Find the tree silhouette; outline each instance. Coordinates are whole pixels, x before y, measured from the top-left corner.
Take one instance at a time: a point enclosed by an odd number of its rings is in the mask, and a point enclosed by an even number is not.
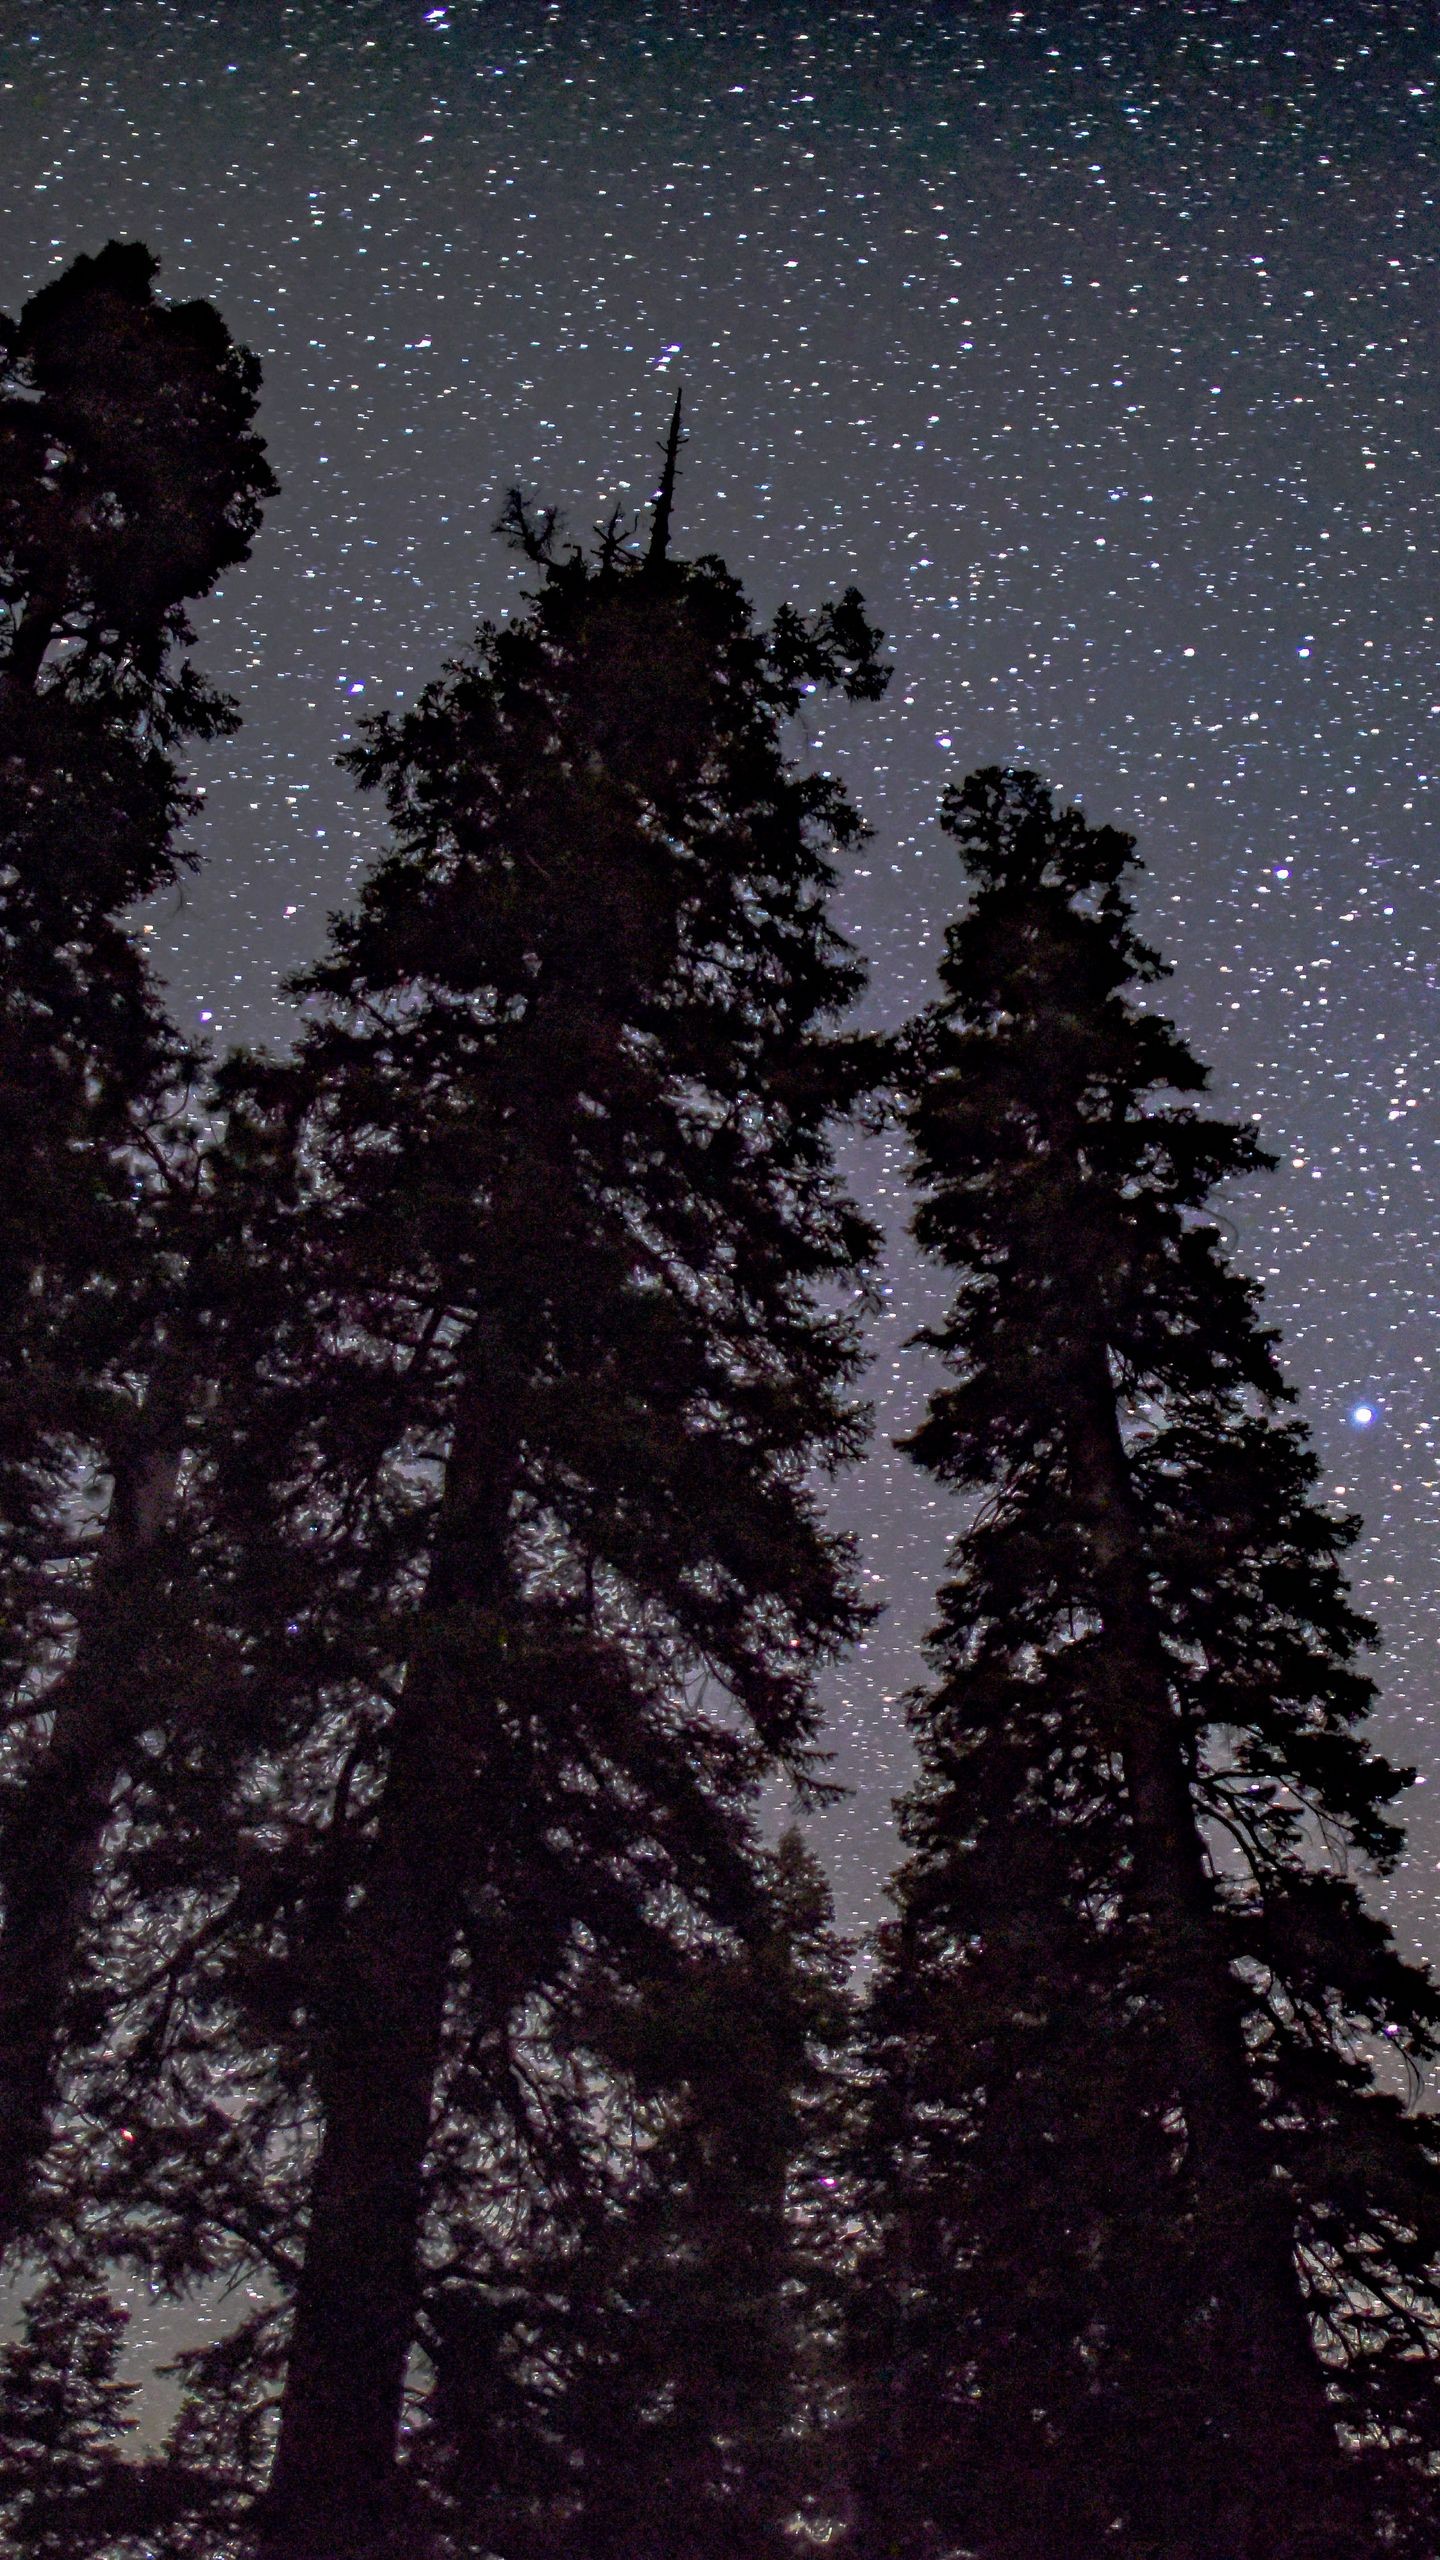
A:
[[[873,699],[886,682],[858,596],[760,628],[722,563],[634,550],[612,523],[588,559],[512,498],[504,522],[539,572],[529,611],[446,672],[403,720],[377,719],[350,761],[362,785],[385,791],[394,841],[300,988],[310,1020],[292,1061],[238,1060],[221,1077],[252,1281],[209,1428],[208,1551],[243,1636],[253,1759],[238,1781],[221,1753],[167,1762],[175,1809],[142,1880],[225,1916],[197,1924],[188,1989],[166,1988],[163,2084],[127,2174],[182,2255],[208,2225],[258,2235],[293,2315],[261,2546],[274,2556],[417,2548],[420,2461],[396,2465],[411,2357],[458,2369],[434,2323],[500,2337],[479,2300],[465,2215],[497,2156],[556,2223],[589,2176],[566,2071],[614,2093],[618,2066],[597,2036],[639,1986],[677,2002],[775,1931],[753,1800],[768,1771],[815,1789],[813,1668],[865,1623],[843,1544],[825,1533],[808,1478],[854,1453],[863,1425],[849,1398],[871,1229],[836,1184],[829,1129],[876,1087],[884,1045],[834,1028],[862,973],[826,918],[832,851],[863,833],[840,785],[786,764],[782,725],[815,685]],[[610,1986],[588,2027],[574,2012],[582,1984]],[[254,2372],[275,2352],[262,2315]]]
[[[1208,1202],[1218,1184],[1266,1165],[1253,1136],[1194,1107],[1206,1076],[1171,1025],[1137,999],[1162,969],[1131,928],[1131,839],[1055,806],[1034,774],[987,769],[948,794],[942,811],[975,890],[948,939],[941,1000],[915,1027],[910,1122],[921,1190],[916,1236],[960,1281],[934,1342],[952,1374],[907,1445],[914,1462],[970,1500],[932,1640],[935,1680],[911,1705],[922,1773],[902,1813],[907,1851],[875,1989],[858,2170],[878,2236],[859,2291],[853,2427],[861,2505],[877,2552],[1005,2554],[1334,2555],[1433,2548],[1440,2194],[1434,2128],[1384,2086],[1389,2052],[1421,2068],[1435,2050],[1440,1999],[1363,1901],[1347,1859],[1389,1867],[1401,1843],[1388,1807],[1405,1782],[1362,1739],[1372,1689],[1353,1661],[1373,1631],[1349,1608],[1338,1562],[1355,1531],[1315,1501],[1316,1469],[1249,1284],[1232,1271]]]
[[[113,2450],[134,2424],[127,2410],[134,2390],[116,2379],[115,2369],[126,2320],[102,2288],[62,2258],[26,2303],[22,2335],[5,2349],[0,2369],[0,2510],[11,2549],[36,2555],[36,2560],[80,2560],[93,2546],[93,2534],[77,2521],[88,2496],[113,2469]]]
[[[529,2174],[497,2141],[468,2196],[456,2196],[450,2273],[427,2303],[436,2382],[416,2461],[437,2492],[444,2552],[535,2560],[560,2548],[582,2560],[708,2560],[711,2554],[779,2555],[794,2548],[794,2525],[822,2485],[807,2401],[806,2236],[795,2176],[830,2049],[848,2021],[826,1889],[794,1834],[759,1866],[770,1909],[744,1945],[672,1946],[647,1980],[600,1970],[581,1980],[565,2034],[553,2040],[571,2075],[572,2175],[556,2187],[552,2143],[533,2147]],[[528,2215],[496,2213],[498,2195],[528,2194]]]
[[[174,881],[189,859],[179,832],[194,803],[174,760],[179,743],[232,728],[233,712],[179,654],[192,637],[182,609],[246,554],[272,480],[252,428],[259,370],[206,302],[167,306],[153,295],[156,261],[142,245],[111,243],[35,294],[0,331],[0,1082],[0,1567],[9,1730],[0,1849],[0,2248],[23,2226],[28,2182],[44,2145],[66,1999],[73,1986],[101,1840],[126,1758],[168,1689],[188,1604],[167,1588],[178,1557],[166,1534],[195,1388],[190,1353],[177,1347],[191,1175],[176,1114],[193,1062],[165,1016],[125,909]]]

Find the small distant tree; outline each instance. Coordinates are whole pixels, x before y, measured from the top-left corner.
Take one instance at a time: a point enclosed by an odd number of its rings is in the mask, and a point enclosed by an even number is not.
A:
[[[504,522],[536,572],[531,607],[446,673],[403,719],[374,721],[350,763],[387,800],[394,840],[299,989],[310,1019],[291,1061],[238,1060],[223,1073],[228,1162],[258,1170],[243,1247],[251,1278],[208,1434],[207,1542],[247,1663],[251,1760],[187,1802],[182,1754],[166,1761],[177,1818],[159,1826],[145,1890],[214,1893],[164,2036],[150,2191],[179,2225],[253,2239],[293,2311],[273,2466],[256,2527],[271,2560],[416,2549],[419,2461],[400,2460],[406,2409],[432,2347],[452,2379],[461,2361],[430,2325],[504,2337],[505,2291],[462,2253],[446,2291],[452,2213],[513,2157],[515,2209],[562,2229],[568,2194],[603,2185],[557,2055],[581,1977],[684,2009],[774,1927],[753,1808],[769,1772],[814,1790],[815,1668],[866,1622],[844,1544],[826,1533],[811,1483],[861,1445],[852,1385],[873,1232],[837,1183],[831,1133],[884,1073],[882,1044],[839,1027],[863,974],[827,917],[833,853],[864,832],[840,785],[787,763],[783,729],[809,687],[873,699],[886,680],[858,595],[760,628],[724,564],[670,554],[677,414],[651,534],[642,552],[610,525],[588,558],[513,499]],[[680,2197],[687,2101],[661,2113]]]
[[[26,2304],[21,2337],[0,2355],[0,2514],[9,2551],[34,2555],[34,2560],[82,2560],[97,2547],[90,2502],[112,2474],[116,2449],[135,2424],[128,2411],[135,2391],[115,2376],[127,2317],[85,2270],[62,2264],[51,2270]]]
[[[1363,1864],[1388,1870],[1402,1842],[1389,1808],[1406,1781],[1363,1738],[1373,1688],[1354,1660],[1373,1632],[1348,1604],[1340,1562],[1356,1528],[1316,1500],[1317,1469],[1249,1284],[1232,1270],[1210,1202],[1217,1185],[1266,1165],[1253,1135],[1196,1107],[1205,1071],[1143,995],[1162,967],[1132,929],[1130,838],[1061,809],[1033,774],[987,769],[946,795],[942,823],[958,844],[974,897],[948,935],[941,1000],[914,1027],[911,1109],[921,1245],[959,1278],[952,1311],[928,1336],[951,1372],[906,1446],[913,1461],[968,1502],[930,1646],[935,1676],[910,1709],[921,1773],[902,1810],[906,1848],[872,1999],[859,2177],[874,2240],[853,2329],[855,2471],[866,2552],[1024,2560],[1108,2553],[1270,2560],[1435,2548],[1440,2419],[1440,2137],[1394,2086],[1434,2057],[1440,2000],[1361,1895]]]
[[[67,1998],[74,1986],[101,1840],[138,1733],[160,1720],[193,1608],[172,1583],[185,1551],[165,1536],[197,1394],[194,1342],[182,1341],[194,1176],[179,1123],[192,1060],[165,1014],[127,911],[190,864],[181,829],[195,804],[175,759],[183,740],[225,733],[234,713],[185,660],[185,604],[246,555],[272,480],[253,429],[259,370],[206,302],[166,305],[153,293],[156,261],[142,245],[111,243],[36,293],[0,331],[0,1472],[0,1664],[8,1729],[0,1819],[0,2249],[23,2227],[32,2172],[45,2144]]]
[[[19,2337],[0,2354],[0,2517],[5,2550],[42,2560],[239,2560],[243,2537],[234,2490],[234,2470],[207,2444],[200,2466],[184,2460],[196,2448],[181,2441],[167,2460],[140,2452],[140,2419],[133,2413],[140,2386],[121,2380],[118,2370],[129,2320],[106,2283],[96,2231],[80,2231],[67,2241],[52,2237],[45,2272],[25,2303]]]

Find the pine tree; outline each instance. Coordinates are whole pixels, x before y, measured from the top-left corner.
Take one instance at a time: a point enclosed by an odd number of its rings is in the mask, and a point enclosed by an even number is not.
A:
[[[0,2354],[0,2516],[6,2550],[38,2560],[191,2560],[235,2560],[236,2516],[210,2464],[198,2471],[136,2455],[138,2386],[119,2377],[118,2368],[129,2316],[113,2299],[87,2234],[52,2246],[45,2272],[25,2303],[19,2336]]]
[[[165,1536],[195,1394],[192,1353],[178,1343],[192,1178],[180,1108],[194,1063],[167,1019],[125,911],[172,882],[189,860],[180,831],[195,804],[174,759],[180,742],[233,728],[232,710],[179,654],[191,637],[183,606],[246,554],[272,480],[252,428],[259,370],[206,302],[166,306],[152,292],[157,262],[142,245],[112,243],[36,293],[0,331],[0,1374],[0,1593],[9,1738],[0,1847],[0,2249],[24,2223],[27,2186],[45,2143],[67,1996],[73,1988],[104,1828],[137,1732],[155,1723],[189,1605],[168,1587],[180,1556]]]
[[[813,1669],[864,1623],[843,1545],[826,1533],[808,1479],[856,1451],[862,1422],[848,1395],[871,1229],[836,1185],[829,1128],[875,1087],[881,1044],[834,1029],[862,974],[826,918],[832,850],[862,833],[841,786],[785,763],[782,724],[815,685],[873,699],[885,681],[858,596],[761,630],[722,563],[669,555],[678,410],[651,539],[642,556],[610,524],[590,559],[512,499],[505,522],[538,573],[530,610],[448,671],[405,719],[375,721],[351,764],[387,800],[395,841],[300,987],[311,1021],[291,1062],[240,1061],[224,1077],[232,1157],[270,1163],[269,1207],[250,1232],[252,1381],[216,1409],[211,1544],[248,1632],[255,1760],[239,1792],[233,1926],[198,1947],[185,2065],[171,2008],[167,2052],[179,2188],[252,2177],[228,2227],[260,2230],[294,2311],[261,2544],[275,2558],[419,2548],[415,2465],[395,2457],[471,2194],[512,2153],[543,2222],[588,2182],[586,2119],[557,2060],[580,1976],[636,1985],[737,1954],[771,1926],[752,1803],[767,1771],[815,1787]],[[170,1829],[193,1889],[224,1819]],[[453,2270],[471,2341],[496,2329],[462,2257]],[[234,2159],[237,2088],[252,2108]],[[581,2081],[607,2067],[581,2047]]]
[[[807,2225],[795,2183],[828,2054],[848,2021],[824,1880],[794,1833],[760,1866],[770,1886],[769,1920],[732,1948],[675,1945],[648,1979],[583,1978],[565,2033],[550,2043],[571,2076],[574,2152],[589,2152],[586,2176],[534,2192],[527,2222],[509,2215],[504,2255],[496,2252],[494,2190],[525,2184],[493,2146],[490,2185],[473,2188],[452,2231],[452,2272],[428,2305],[436,2383],[418,2464],[439,2489],[446,2552],[536,2560],[561,2548],[578,2560],[779,2560],[822,2485],[807,2397]]]
[[[127,2410],[134,2388],[117,2380],[116,2369],[126,2318],[84,2271],[63,2263],[47,2275],[26,2304],[22,2336],[5,2349],[0,2369],[0,2510],[10,2550],[35,2554],[37,2560],[81,2560],[94,2541],[74,2520],[113,2468],[114,2448],[134,2424]]]
[[[874,2240],[855,2326],[853,2442],[868,2552],[1033,2560],[1122,2550],[1175,2560],[1279,2560],[1435,2549],[1440,2284],[1440,2141],[1390,2087],[1392,2054],[1422,2072],[1440,2035],[1440,1997],[1366,1903],[1351,1867],[1390,1868],[1402,1842],[1389,1808],[1406,1781],[1363,1738],[1373,1689],[1354,1659],[1373,1633],[1348,1603],[1340,1563],[1357,1525],[1328,1511],[1251,1285],[1231,1268],[1210,1202],[1217,1185],[1267,1165],[1253,1135],[1196,1107],[1205,1072],[1143,993],[1163,972],[1132,926],[1130,838],[1061,809],[1033,774],[988,769],[948,793],[942,811],[975,891],[948,937],[941,998],[914,1030],[910,1119],[920,1193],[916,1237],[960,1282],[948,1319],[927,1336],[951,1372],[907,1446],[915,1463],[969,1501],[931,1643],[935,1679],[911,1704],[921,1774],[902,1811],[906,1849],[873,1997],[859,2168]]]

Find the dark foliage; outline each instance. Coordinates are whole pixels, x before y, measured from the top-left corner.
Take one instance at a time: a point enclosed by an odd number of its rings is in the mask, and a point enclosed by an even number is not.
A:
[[[586,2094],[606,2137],[589,2145],[588,2171],[503,2245],[492,2232],[488,2280],[443,2286],[428,2307],[436,2376],[433,2404],[415,2455],[442,2523],[442,2551],[535,2560],[562,2549],[579,2560],[766,2560],[794,2546],[788,2528],[824,2494],[823,2447],[816,2424],[805,2311],[811,2292],[804,2186],[813,2115],[826,2085],[826,2063],[848,2021],[824,1885],[794,1836],[760,1867],[770,1909],[745,1946],[696,1948],[652,1982],[595,1983],[566,2056],[593,2058]]]
[[[1440,1998],[1364,1901],[1355,1875],[1398,1854],[1391,1804],[1405,1782],[1363,1739],[1371,1688],[1353,1659],[1373,1632],[1348,1606],[1339,1562],[1356,1526],[1327,1512],[1251,1286],[1231,1270],[1209,1202],[1217,1184],[1264,1167],[1254,1136],[1195,1107],[1206,1077],[1170,1024],[1139,999],[1161,968],[1131,929],[1129,838],[1057,809],[1033,774],[977,773],[943,805],[975,893],[948,938],[943,997],[914,1030],[910,1121],[921,1193],[916,1235],[960,1280],[950,1317],[929,1336],[952,1374],[907,1445],[913,1460],[969,1502],[931,1644],[935,1680],[911,1705],[922,1775],[902,1810],[907,1853],[874,1993],[858,2177],[876,2233],[856,2316],[854,2436],[866,2551],[1024,2560],[1114,2552],[1255,2559],[1435,2549],[1440,2155],[1432,2120],[1392,2094],[1401,2067],[1420,2073],[1436,2051]]]
[[[124,2322],[105,2294],[76,2269],[61,2262],[27,2303],[22,2337],[5,2350],[0,2372],[0,2506],[10,2550],[34,2553],[38,2560],[78,2560],[87,2542],[73,2530],[74,2509],[110,2470],[114,2447],[130,2426],[126,2403],[132,2395],[114,2376]]]
[[[167,306],[153,296],[156,262],[142,246],[114,244],[75,263],[0,327],[0,1348],[0,1641],[8,1730],[0,1851],[0,2248],[25,2218],[27,2184],[44,2145],[65,2002],[74,1985],[104,1826],[140,1730],[154,1723],[190,1613],[167,1530],[194,1392],[193,1345],[180,1350],[194,1170],[182,1108],[192,1063],[166,1018],[125,910],[177,879],[192,800],[174,759],[180,742],[232,726],[231,710],[178,654],[190,638],[182,607],[245,554],[271,480],[252,426],[259,371],[206,302]]]
[[[761,628],[722,561],[673,556],[680,399],[646,542],[617,514],[587,556],[514,492],[501,527],[536,572],[528,604],[345,759],[387,808],[391,845],[296,986],[306,1025],[290,1058],[232,1057],[200,1111],[127,912],[186,867],[181,746],[233,720],[186,661],[185,604],[247,554],[271,480],[253,426],[259,374],[208,305],[158,302],[150,254],[112,242],[0,324],[0,1586],[8,1724],[0,1775],[0,2248],[22,2242],[32,2297],[0,2365],[0,2528],[39,2560],[761,2560],[826,2542],[881,2560],[1433,2560],[1440,2545],[1440,2139],[1415,2100],[1440,2041],[1440,1996],[1365,1899],[1403,1845],[1342,1568],[1356,1524],[1328,1513],[1252,1287],[1230,1267],[1211,1195],[1267,1167],[1253,1133],[1203,1112],[1204,1071],[1145,994],[1164,969],[1132,930],[1131,845],[1012,770],[976,773],[943,804],[974,891],[903,1061],[923,1245],[959,1282],[931,1344],[949,1372],[907,1450],[964,1508],[913,1719],[921,1772],[901,1811],[905,1853],[859,2036],[822,1882],[797,1837],[763,1847],[761,1789],[824,1797],[814,1676],[868,1621],[819,1483],[863,1445],[855,1385],[876,1237],[836,1177],[836,1125],[878,1110],[895,1049],[841,1028],[864,973],[826,914],[836,855],[865,833],[842,787],[786,761],[785,725],[817,688],[873,701],[887,681],[859,594]],[[191,2356],[169,2447],[133,2458],[116,2272],[173,2293],[246,2285],[247,2315]]]
[[[753,1805],[769,1772],[815,1790],[813,1671],[865,1622],[843,1545],[824,1531],[813,1479],[857,1451],[863,1420],[849,1399],[871,1230],[835,1181],[831,1124],[865,1106],[888,1062],[883,1045],[836,1029],[862,973],[826,919],[832,852],[863,832],[840,785],[786,764],[782,725],[816,684],[873,699],[885,681],[858,598],[760,630],[722,563],[635,553],[612,526],[588,560],[513,499],[505,523],[540,571],[530,611],[450,669],[404,719],[374,721],[351,766],[387,803],[395,841],[300,987],[310,1021],[292,1061],[238,1060],[221,1077],[230,1135],[215,1177],[236,1215],[226,1379],[208,1429],[205,1572],[228,1606],[247,1674],[222,1732],[197,1720],[155,1777],[155,1820],[127,1872],[167,1958],[87,2104],[131,2136],[113,2188],[125,2244],[166,2278],[218,2265],[264,2269],[277,2305],[197,2374],[176,2454],[232,2481],[264,2475],[277,2382],[280,2424],[259,2539],[272,2555],[418,2551],[431,2505],[519,2383],[507,2299],[535,2285],[534,2251],[569,2254],[592,2299],[554,2425],[612,2427],[577,2492],[601,2550],[625,2494],[648,2530],[718,2547],[735,2496],[730,2440],[756,2421],[765,2319],[733,2374],[727,2360],[761,2281],[751,2239],[719,2282],[724,2232],[780,2233],[778,2096],[719,2140],[720,2050],[740,2078],[757,2021],[725,2012],[763,1978],[778,1923]],[[716,2331],[703,2389],[652,2427],[606,2345],[691,2261]],[[771,2456],[770,2484],[747,2487],[747,2550],[774,2536],[786,2464]],[[662,2076],[636,2008],[677,2023],[673,2087]],[[523,2549],[520,2492],[496,2550]]]

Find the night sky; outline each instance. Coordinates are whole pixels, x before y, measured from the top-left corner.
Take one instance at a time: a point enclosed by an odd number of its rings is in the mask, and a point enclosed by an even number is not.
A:
[[[221,1040],[288,1036],[278,976],[312,952],[380,832],[330,762],[359,708],[408,700],[482,615],[515,605],[515,565],[490,532],[509,481],[563,507],[576,531],[653,486],[655,441],[680,378],[690,414],[676,545],[722,551],[766,611],[858,581],[896,649],[888,701],[810,719],[811,747],[844,768],[876,832],[845,880],[840,917],[874,962],[874,1017],[891,1023],[925,997],[960,875],[933,816],[942,782],[983,761],[1032,762],[1094,817],[1134,827],[1149,868],[1143,912],[1179,967],[1168,997],[1232,1108],[1257,1114],[1282,1169],[1231,1208],[1241,1256],[1263,1279],[1337,1497],[1366,1516],[1357,1588],[1384,1624],[1382,1739],[1435,1773],[1440,1381],[1432,1374],[1440,1139],[1440,583],[1436,582],[1440,28],[1432,8],[1210,5],[810,5],[792,0],[660,0],[649,6],[244,2],[217,10],[145,0],[8,0],[0,20],[0,302],[7,308],[108,235],[148,240],[170,295],[207,294],[265,365],[263,424],[282,487],[252,561],[199,615],[203,666],[241,699],[245,728],[207,756],[203,873],[145,926],[184,1027]],[[867,1650],[830,1683],[837,1766],[856,1794],[824,1827],[847,1917],[872,1915],[889,1853],[885,1807],[906,1761],[896,1713],[943,1550],[944,1508],[887,1443],[916,1413],[925,1373],[903,1346],[929,1287],[898,1252],[877,1345],[878,1454],[837,1500],[890,1606]],[[1440,1820],[1414,1795],[1410,1861],[1386,1896],[1405,1940],[1440,1954]],[[904,1216],[899,1150],[868,1146],[854,1169],[894,1229]]]

